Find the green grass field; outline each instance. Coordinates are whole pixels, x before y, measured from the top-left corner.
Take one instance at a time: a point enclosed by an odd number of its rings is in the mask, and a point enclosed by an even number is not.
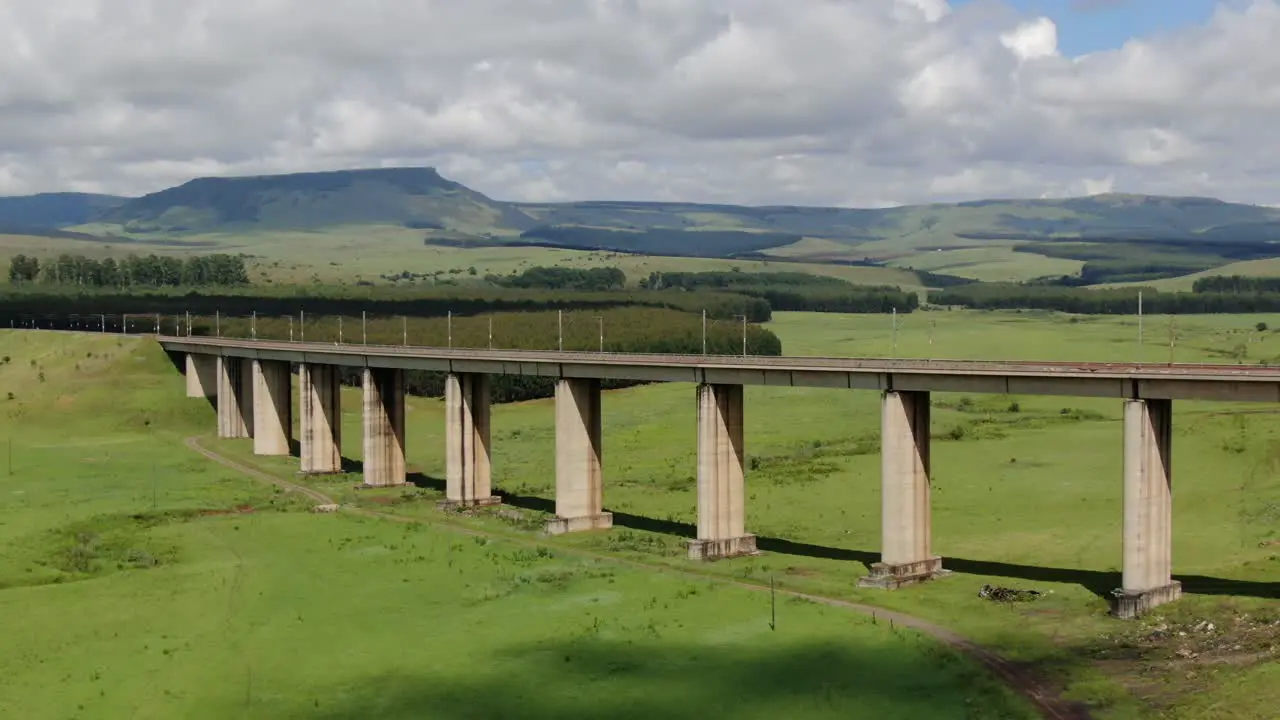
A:
[[[1047,276],[1078,275],[1084,264],[1082,261],[1054,258],[1032,253],[1016,252],[1008,245],[991,244],[990,246],[930,251],[896,257],[889,261],[891,266],[916,270],[948,274],[989,282],[1021,282]]]
[[[1273,277],[1280,276],[1280,258],[1268,258],[1264,259],[1235,262],[1208,270],[1178,277],[1140,282],[1122,283],[1113,283],[1097,286],[1101,288],[1134,287],[1151,287],[1164,292],[1187,292],[1191,291],[1195,281],[1203,277],[1218,276]]]
[[[777,606],[777,630],[771,630],[769,595],[588,557],[527,537],[475,537],[445,524],[409,525],[346,515],[313,515],[301,498],[253,482],[185,448],[186,435],[207,434],[212,413],[207,402],[183,399],[181,379],[158,348],[142,339],[3,331],[0,380],[7,465],[0,483],[0,638],[0,716],[18,718],[485,718],[706,717],[729,713],[747,718],[928,717],[1030,717],[1027,707],[966,660],[909,631],[835,608],[783,598]]]
[[[0,257],[21,253],[51,256],[64,252],[94,257],[121,256],[131,253],[186,254],[194,251],[250,254],[250,271],[253,282],[281,284],[383,282],[382,276],[408,272],[424,275],[440,272],[442,277],[462,281],[471,280],[470,269],[475,268],[477,275],[507,274],[538,265],[587,268],[616,266],[624,271],[633,285],[655,271],[728,271],[735,267],[745,272],[799,272],[841,278],[856,284],[899,286],[910,290],[922,287],[914,272],[888,267],[864,267],[815,263],[663,257],[528,247],[489,247],[463,248],[423,245],[424,231],[395,226],[363,225],[312,231],[272,231],[243,234],[218,233],[186,235],[178,239],[158,238],[144,242],[97,242],[74,239],[0,235]]]
[[[0,334],[12,361],[0,366],[0,392],[13,392],[6,429],[14,439],[15,470],[0,486],[0,538],[20,551],[0,559],[0,599],[13,641],[0,654],[0,712],[16,717],[358,717],[567,717],[742,714],[748,717],[1023,717],[1029,710],[935,644],[845,612],[788,600],[779,604],[778,630],[770,632],[767,597],[715,582],[734,579],[897,609],[940,623],[1031,667],[1054,688],[1092,705],[1096,718],[1273,718],[1280,695],[1280,417],[1268,406],[1178,402],[1175,423],[1175,568],[1191,595],[1139,623],[1109,619],[1105,594],[1118,584],[1121,509],[1119,401],[1066,398],[935,395],[934,543],[956,575],[891,594],[854,587],[879,545],[878,399],[874,393],[752,387],[747,389],[748,529],[759,535],[763,556],[699,567],[683,558],[695,517],[693,387],[651,386],[608,393],[604,400],[606,501],[617,526],[609,532],[543,540],[535,531],[553,501],[554,425],[549,400],[501,406],[493,410],[494,480],[508,503],[500,509],[451,516],[434,509],[443,476],[443,410],[438,400],[411,399],[407,455],[419,489],[356,493],[357,475],[315,480],[313,485],[344,503],[427,522],[414,527],[354,516],[311,516],[294,496],[267,491],[182,447],[181,437],[200,434],[206,447],[279,477],[292,479],[297,460],[254,458],[246,441],[213,441],[209,404],[181,398],[181,379],[159,352],[137,341],[65,335]],[[1070,318],[1048,313],[932,312],[890,317],[779,313],[771,325],[789,354],[871,356],[1167,361],[1169,321],[1148,316],[1141,348],[1134,318]],[[1177,361],[1280,362],[1280,337],[1255,325],[1280,326],[1280,316],[1177,317],[1173,355]],[[1050,593],[1034,603],[1001,606],[976,597],[985,582]],[[358,390],[344,395],[344,450],[359,460]],[[68,690],[58,695],[38,691],[56,681]],[[460,531],[485,533],[484,544]]]

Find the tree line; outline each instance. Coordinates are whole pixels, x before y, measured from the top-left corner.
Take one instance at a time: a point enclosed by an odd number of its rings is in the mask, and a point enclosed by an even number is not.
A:
[[[585,268],[575,268],[536,266],[525,270],[519,274],[505,276],[487,275],[486,280],[501,287],[550,289],[555,290],[608,291],[624,290],[628,279],[623,271],[615,267]]]
[[[708,272],[653,272],[639,283],[642,288],[653,290],[677,289],[687,291],[712,290],[736,293],[764,300],[775,310],[844,313],[909,313],[918,308],[918,294],[890,286],[867,286],[855,285],[839,278],[792,272],[745,273],[740,271],[712,271]]]
[[[0,288],[0,324],[7,326],[33,316],[63,317],[75,314],[159,314],[170,317],[177,314],[247,316],[256,312],[259,316],[342,315],[358,317],[362,314],[393,316],[428,317],[464,316],[498,312],[598,310],[634,306],[672,309],[716,319],[733,319],[746,314],[750,322],[768,322],[773,314],[767,300],[726,293],[680,293],[548,291],[482,287],[454,287],[405,289],[390,287],[285,287],[255,286],[201,290],[166,288],[107,289],[87,287],[30,285]]]
[[[11,257],[8,278],[13,285],[34,283],[96,288],[232,286],[248,284],[249,280],[243,256],[223,254],[197,255],[184,260],[176,257],[151,254],[144,256],[132,254],[118,261],[110,257],[100,260],[80,255],[62,254],[55,258],[42,261],[36,257],[19,254]]]
[[[1230,276],[1210,276],[1197,279],[1193,285],[1193,293],[1275,293],[1280,292],[1280,277],[1251,277],[1236,275]]]
[[[441,347],[546,350],[621,353],[643,353],[696,355],[704,353],[702,315],[657,308],[627,307],[594,312],[567,312],[497,313],[455,318],[424,318],[308,316],[304,327],[299,320],[276,317],[194,318],[192,334],[280,340],[295,339],[311,342]],[[554,378],[516,375],[495,375],[490,379],[494,402],[515,402],[554,396]],[[706,355],[740,355],[743,350],[743,326],[735,321],[710,321],[706,327]],[[751,355],[781,356],[782,342],[770,331],[752,323],[746,327],[746,352]],[[444,394],[444,372],[407,371],[406,391],[417,396],[440,397]],[[637,381],[607,380],[603,387],[613,389],[643,384]],[[350,384],[359,384],[358,372],[350,369],[343,378]]]
[[[1138,296],[1141,291],[1144,312],[1160,314],[1210,314],[1280,312],[1280,292],[1184,292],[1162,293],[1150,288],[1097,289],[1051,286],[1033,286],[1008,283],[980,283],[950,288],[929,295],[931,304],[958,306],[980,309],[1040,309],[1082,314],[1136,314],[1138,306]]]

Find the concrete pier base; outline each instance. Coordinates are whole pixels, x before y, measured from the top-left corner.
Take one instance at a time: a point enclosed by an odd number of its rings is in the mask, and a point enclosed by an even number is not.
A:
[[[252,374],[244,372],[245,362],[240,359],[220,356],[216,359],[218,437],[232,439],[248,438],[252,437],[252,390],[251,386]]]
[[[1130,618],[1181,597],[1181,585],[1172,580],[1172,477],[1171,473],[1172,427],[1172,400],[1126,400],[1124,411],[1124,506],[1122,587],[1113,593],[1112,613],[1118,617]]]
[[[556,517],[547,522],[546,533],[556,534],[608,528],[612,526],[612,514],[603,511],[602,484],[602,427],[600,381],[596,379],[573,379],[558,379],[556,387]]]
[[[187,353],[185,357],[185,368],[186,398],[210,398],[217,396],[218,380],[218,357],[211,355]]]
[[[699,560],[721,559],[758,553],[755,537],[745,532],[744,433],[744,394],[742,385],[722,385],[704,384],[697,387],[697,443],[698,451],[697,484],[698,521],[697,537],[689,542],[688,550],[690,559]]]
[[[746,534],[733,538],[714,540],[693,539],[688,541],[688,556],[690,560],[708,561],[761,554],[757,548],[755,535]]]
[[[888,391],[882,396],[882,539],[881,562],[872,565],[872,574],[859,580],[861,586],[891,589],[937,577],[942,573],[941,560],[932,553],[931,542],[930,433],[930,394],[922,391]]]
[[[606,512],[601,512],[593,515],[569,518],[555,517],[548,520],[545,526],[545,532],[549,535],[556,535],[597,530],[604,530],[612,528],[613,522],[613,514]]]
[[[405,449],[405,412],[404,371],[400,369],[365,368],[363,372],[363,467],[365,488],[403,486],[406,482]]]
[[[281,361],[252,360],[254,430],[254,451],[257,456],[287,456],[291,454],[292,418],[292,376],[290,363]]]
[[[1132,619],[1142,616],[1152,609],[1177,600],[1182,597],[1182,586],[1180,582],[1175,581],[1166,586],[1149,590],[1132,592],[1121,590],[1113,591],[1111,602],[1111,614],[1115,617],[1122,619]]]
[[[490,440],[490,391],[488,375],[480,374],[449,374],[446,378],[445,398],[446,418],[446,499],[439,504],[444,509],[457,509],[500,504],[501,499],[492,494]]]
[[[942,566],[942,558],[935,557],[912,563],[892,565],[881,562],[871,564],[871,574],[859,579],[858,586],[892,590],[903,586],[917,583],[949,574]]]
[[[337,474],[342,472],[341,439],[341,388],[339,370],[336,366],[304,364],[299,367],[300,451],[301,473],[306,474]]]

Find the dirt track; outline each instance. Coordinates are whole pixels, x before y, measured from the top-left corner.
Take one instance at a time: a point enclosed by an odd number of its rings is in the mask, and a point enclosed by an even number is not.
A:
[[[966,654],[984,665],[1016,692],[1026,698],[1039,709],[1043,717],[1053,720],[1091,720],[1092,716],[1082,704],[1068,702],[1036,679],[1022,667],[983,647],[945,628],[916,617],[880,608],[827,597],[776,588],[778,594],[845,609],[867,616],[872,616],[921,632],[950,647]],[[287,481],[213,452],[202,446],[198,437],[186,438],[186,445],[207,458],[260,482],[301,494],[321,505],[337,504],[335,500],[311,488]],[[690,571],[684,571],[572,548],[557,547],[556,552],[594,559],[619,565],[726,584],[758,592],[771,592],[771,587]],[[531,546],[537,545],[536,541],[511,536],[488,533],[443,521],[435,524],[460,533]],[[343,505],[343,512],[403,523],[418,523],[424,521]]]

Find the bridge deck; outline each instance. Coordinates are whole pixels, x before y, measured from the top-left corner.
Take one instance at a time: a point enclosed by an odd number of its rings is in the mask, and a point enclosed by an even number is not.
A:
[[[648,381],[767,385],[886,390],[1237,401],[1280,402],[1280,367],[1208,364],[1097,363],[1080,362],[940,360],[812,357],[724,356],[501,350],[242,340],[224,338],[160,336],[158,340],[167,351],[356,367],[392,367],[416,370],[576,378],[583,377]]]

